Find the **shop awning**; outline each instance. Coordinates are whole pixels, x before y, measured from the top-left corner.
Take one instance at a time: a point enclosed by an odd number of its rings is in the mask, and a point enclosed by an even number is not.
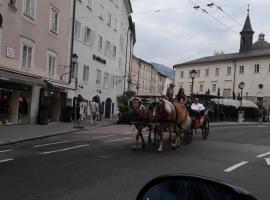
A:
[[[24,74],[10,71],[8,71],[0,69],[0,81],[4,81],[18,83],[28,85],[35,85],[44,86],[45,84],[41,77],[36,77],[29,75]]]
[[[73,88],[72,88],[64,82],[58,82],[51,80],[46,79],[45,81],[44,79],[44,83],[46,83],[48,89],[55,91],[64,92],[67,90],[73,90]]]

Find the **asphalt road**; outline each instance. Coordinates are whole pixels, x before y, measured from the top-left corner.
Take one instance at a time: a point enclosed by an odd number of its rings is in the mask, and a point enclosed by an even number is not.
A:
[[[132,151],[130,147],[135,141],[132,127],[116,125],[59,136],[4,147],[0,147],[0,200],[13,199],[28,200],[37,199],[41,200],[54,199],[60,200],[65,199],[69,200],[74,199],[78,200],[109,199],[121,200],[134,199],[141,187],[154,177],[168,173],[184,173],[201,175],[221,180],[245,188],[261,200],[270,200],[270,167],[267,163],[267,158],[270,158],[270,137],[269,126],[260,126],[256,125],[227,127],[211,127],[208,141],[203,140],[201,134],[195,135],[191,144],[182,146],[174,151],[166,144],[163,152],[159,153],[154,146],[150,145],[143,150]]]

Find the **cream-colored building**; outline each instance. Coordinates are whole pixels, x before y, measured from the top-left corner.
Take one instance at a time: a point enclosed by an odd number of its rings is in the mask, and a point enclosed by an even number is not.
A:
[[[211,95],[217,95],[219,90],[220,96],[227,98],[233,98],[241,95],[241,91],[238,86],[240,82],[244,82],[245,85],[242,92],[244,99],[252,100],[256,103],[263,103],[265,107],[269,107],[270,101],[270,88],[269,84],[270,72],[270,44],[265,39],[265,35],[261,33],[257,41],[253,44],[253,35],[254,33],[251,26],[249,15],[248,14],[243,29],[240,34],[241,36],[239,53],[223,54],[205,57],[180,64],[175,65],[174,67],[176,71],[175,77],[176,85],[176,92],[181,87],[183,87],[188,95],[191,93],[191,87],[192,81],[190,77],[190,71],[194,69],[198,72],[194,80],[193,92],[199,94],[204,94],[209,90]]]

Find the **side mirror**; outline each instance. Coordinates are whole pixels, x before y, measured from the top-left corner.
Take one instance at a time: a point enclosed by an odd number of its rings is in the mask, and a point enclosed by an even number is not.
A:
[[[186,200],[256,200],[256,198],[250,194],[245,190],[238,187],[227,184],[214,180],[197,176],[185,175],[166,175],[154,179],[144,186],[139,193],[136,199],[139,200],[179,200],[177,199]]]

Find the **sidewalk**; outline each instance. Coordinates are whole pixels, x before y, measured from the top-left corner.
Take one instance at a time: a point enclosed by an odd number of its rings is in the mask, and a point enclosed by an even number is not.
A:
[[[38,125],[34,124],[18,125],[0,126],[0,146],[27,141],[31,140],[44,138],[52,136],[57,135],[74,132],[81,130],[82,129],[74,128],[74,123],[50,123],[47,125]],[[97,121],[95,125],[90,126],[90,125],[85,126],[84,129],[90,129],[98,127],[111,125],[116,123],[116,121],[114,120],[103,120],[101,121]]]
[[[231,121],[233,122],[223,121],[225,122],[210,122],[210,127],[217,127],[232,126],[237,126],[241,125],[242,126],[257,125],[270,125],[270,122],[265,122],[261,123],[257,122],[253,121],[255,122],[246,122],[238,123],[240,122],[235,122]]]

